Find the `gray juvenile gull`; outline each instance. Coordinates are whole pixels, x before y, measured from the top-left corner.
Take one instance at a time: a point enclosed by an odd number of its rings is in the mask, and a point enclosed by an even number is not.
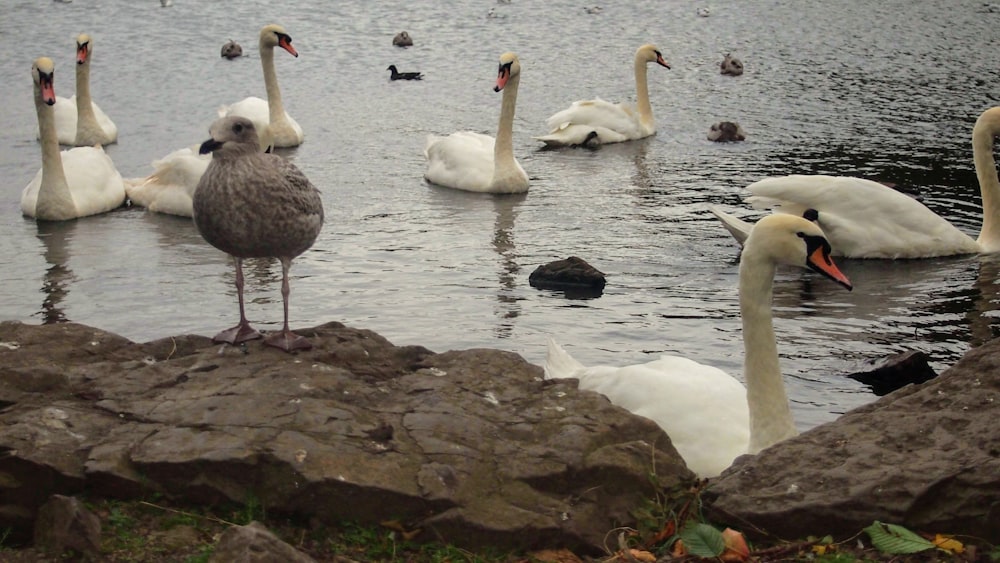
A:
[[[210,129],[211,138],[201,145],[199,153],[213,152],[213,158],[201,179],[193,197],[193,216],[197,229],[206,241],[234,258],[240,314],[239,324],[216,335],[213,341],[237,344],[262,336],[247,321],[244,310],[242,261],[246,258],[275,257],[281,261],[284,320],[282,331],[268,334],[263,343],[289,351],[312,348],[308,340],[290,331],[288,321],[289,271],[292,260],[311,247],[320,232],[324,214],[319,192],[296,166],[280,156],[260,151],[257,132],[249,119],[235,115],[215,120]]]

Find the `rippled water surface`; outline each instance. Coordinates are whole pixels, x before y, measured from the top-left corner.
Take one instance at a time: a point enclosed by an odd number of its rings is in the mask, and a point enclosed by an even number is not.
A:
[[[919,188],[929,206],[975,236],[981,213],[969,146],[972,124],[982,110],[997,103],[998,14],[983,12],[981,1],[800,2],[751,0],[710,2],[711,17],[696,17],[696,2],[614,2],[589,15],[576,0],[479,2],[316,0],[290,2],[177,0],[167,9],[155,0],[6,0],[0,50],[0,183],[0,287],[0,318],[39,323],[65,319],[101,327],[139,342],[187,332],[209,335],[233,323],[237,312],[231,261],[203,242],[190,221],[131,209],[62,224],[37,224],[20,216],[19,194],[41,165],[29,69],[35,57],[55,59],[57,95],[73,95],[74,36],[83,31],[94,36],[92,94],[119,127],[121,139],[107,150],[125,177],[146,176],[152,160],[205,139],[217,106],[264,92],[256,44],[261,25],[281,22],[292,36],[300,58],[276,51],[277,70],[287,109],[306,129],[305,145],[285,151],[322,191],[328,220],[315,246],[293,264],[292,323],[299,328],[334,320],[377,331],[397,344],[421,344],[438,351],[486,346],[519,352],[535,364],[543,362],[546,336],[553,335],[584,363],[641,363],[663,352],[684,354],[740,375],[742,350],[736,294],[738,248],[705,208],[713,202],[749,218],[756,216],[741,203],[745,185],[768,174],[813,173],[860,175]],[[775,290],[776,329],[798,424],[808,428],[875,398],[866,388],[843,375],[903,349],[926,350],[939,371],[996,332],[998,261],[986,256],[906,262],[844,260],[842,268],[856,284],[851,294],[805,271],[782,271]],[[424,137],[464,129],[494,133],[501,97],[493,92],[498,56],[508,50],[519,53],[523,70],[514,131],[516,155],[533,180],[529,194],[500,197],[428,186],[422,179]],[[673,69],[650,66],[648,79],[659,133],[653,138],[596,150],[541,151],[532,136],[544,133],[544,119],[573,100],[597,96],[614,101],[635,99],[632,54],[641,43],[656,42]],[[528,276],[537,265],[571,255],[581,256],[609,276],[602,297],[585,301],[529,287]],[[264,329],[281,322],[280,267],[272,262],[248,266],[248,316]],[[742,145],[716,145],[704,139],[710,124],[723,119],[739,121],[750,135]],[[743,77],[720,77],[717,65],[727,51],[744,59]],[[423,82],[388,82],[387,64],[426,73]],[[248,56],[232,62],[219,58],[219,48],[230,38],[242,44]],[[391,46],[392,35],[406,28],[416,43],[406,50]]]

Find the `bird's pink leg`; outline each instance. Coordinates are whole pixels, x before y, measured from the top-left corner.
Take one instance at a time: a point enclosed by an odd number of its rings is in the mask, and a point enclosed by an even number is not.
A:
[[[237,289],[239,306],[240,318],[239,324],[229,329],[222,331],[213,337],[213,342],[217,342],[233,344],[237,344],[262,337],[260,333],[251,327],[245,315],[244,300],[244,281],[241,258],[234,257],[236,269],[236,280],[235,284]]]
[[[264,344],[276,347],[288,352],[296,350],[308,350],[312,348],[312,344],[305,338],[290,331],[288,322],[289,312],[289,296],[290,292],[289,281],[289,274],[291,259],[282,257],[281,259],[283,274],[281,291],[283,299],[284,319],[282,331],[270,334],[264,339]]]

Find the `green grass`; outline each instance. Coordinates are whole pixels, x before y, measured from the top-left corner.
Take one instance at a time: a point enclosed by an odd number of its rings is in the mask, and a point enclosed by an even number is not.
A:
[[[420,541],[426,537],[399,524],[371,525],[354,522],[316,523],[269,513],[257,497],[249,496],[245,503],[207,507],[176,504],[157,498],[157,502],[92,499],[87,506],[100,518],[103,532],[100,560],[110,563],[207,563],[214,551],[217,538],[230,526],[259,521],[281,539],[320,562],[331,561],[336,557],[345,557],[360,563],[525,563],[534,560],[532,554],[483,549],[473,552],[451,545]],[[659,492],[634,511],[636,528],[622,528],[627,546],[663,555],[669,552],[678,530],[687,521],[723,527],[706,521],[701,511],[700,488],[689,485]],[[927,553],[913,557],[882,555],[872,548],[859,546],[856,538],[834,544],[830,538],[816,540],[751,546],[753,562],[808,561],[815,563],[892,562],[929,561]],[[45,557],[32,549],[9,545],[12,529],[0,530],[0,559],[5,563],[34,563],[40,559],[54,560],[52,556]],[[171,531],[181,527],[194,529],[199,540],[185,543],[178,548],[175,534],[172,548],[168,539]],[[1000,562],[1000,547],[970,540],[979,546],[979,559]],[[961,556],[938,552],[933,554],[935,562],[965,562]],[[609,532],[612,546],[617,547],[618,529]],[[625,561],[606,557],[589,559],[582,556],[583,561]],[[826,546],[826,553],[813,553],[814,545]]]

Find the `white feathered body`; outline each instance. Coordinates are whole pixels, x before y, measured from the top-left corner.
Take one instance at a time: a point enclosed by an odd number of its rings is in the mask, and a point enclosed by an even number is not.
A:
[[[428,135],[424,151],[427,162],[425,177],[428,181],[442,186],[476,192],[496,192],[494,184],[494,164],[495,140],[492,136],[470,131],[459,131],[446,136]],[[513,186],[527,186],[527,175],[516,159],[513,164],[515,169]],[[499,185],[513,185],[508,179],[501,177],[497,179]]]
[[[573,102],[570,107],[558,112],[547,119],[546,123],[550,130],[549,134],[536,138],[548,144],[565,145],[579,145],[584,143],[591,132],[596,132],[602,144],[621,142],[648,137],[656,132],[654,120],[644,121],[634,106],[630,104],[609,102],[598,98],[591,100]]]
[[[792,175],[763,179],[746,187],[752,195],[747,200],[753,207],[801,216],[809,208],[819,212],[818,222],[832,245],[834,255],[856,258],[904,259],[977,253],[981,248],[974,239],[912,197],[874,181],[852,177],[817,175]]]
[[[748,405],[745,386],[721,370],[681,357],[665,355],[654,361],[622,367],[600,366],[584,367],[550,338],[545,367],[546,379],[577,378],[580,389],[596,391],[607,397],[612,403],[656,422],[671,439],[673,445],[691,470],[703,477],[719,475],[737,456],[747,453],[750,438]]]
[[[123,179],[102,147],[77,147],[59,152],[62,168],[71,199],[61,195],[59,201],[48,209],[58,209],[53,213],[43,212],[40,218],[38,208],[39,193],[43,183],[45,164],[22,192],[21,207],[23,214],[30,217],[52,220],[63,220],[103,213],[120,207],[126,198]],[[54,180],[44,179],[50,182],[60,182],[61,178],[56,174]],[[66,194],[61,189],[57,193]]]

